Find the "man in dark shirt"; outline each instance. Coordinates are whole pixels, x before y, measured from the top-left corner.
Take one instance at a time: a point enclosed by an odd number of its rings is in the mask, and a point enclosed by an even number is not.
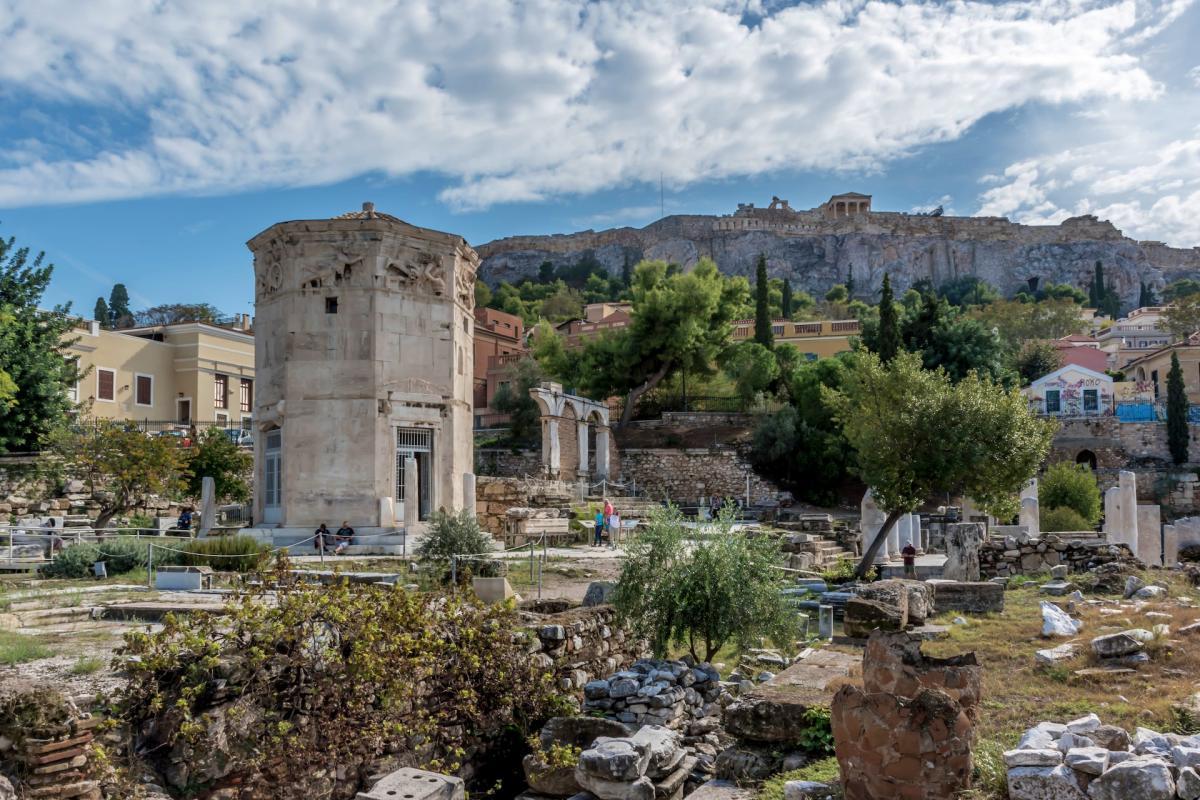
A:
[[[341,554],[347,547],[353,543],[354,530],[345,519],[335,535],[335,554]]]
[[[904,567],[904,574],[906,578],[917,579],[917,574],[915,564],[915,558],[918,552],[911,542],[902,547],[901,553]]]

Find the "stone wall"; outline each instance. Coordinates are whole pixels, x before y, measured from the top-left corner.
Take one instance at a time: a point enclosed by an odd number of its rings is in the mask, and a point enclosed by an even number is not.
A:
[[[0,464],[0,522],[15,521],[31,517],[69,517],[68,522],[83,526],[95,521],[100,511],[99,506],[91,497],[82,481],[69,476],[59,483],[37,472],[37,458],[5,459]],[[136,515],[155,517],[177,517],[183,505],[192,505],[187,501],[178,501],[150,494],[125,514],[124,519]]]
[[[1085,419],[1069,419],[1060,421],[1060,429],[1054,436],[1048,461],[1075,461],[1084,450],[1094,453],[1100,470],[1125,468],[1130,461],[1153,460],[1169,463],[1171,458],[1166,440],[1166,426],[1164,422],[1122,423],[1112,416]],[[1200,425],[1189,425],[1189,431],[1194,452],[1200,455]]]
[[[750,476],[751,502],[777,498],[781,491],[779,487],[755,474],[746,458],[736,449],[725,447],[699,449],[622,449],[622,481],[636,483],[640,494],[656,499],[666,499],[687,503],[714,496],[744,499],[746,491],[746,477]]]
[[[531,642],[531,657],[554,671],[564,691],[579,691],[590,681],[612,674],[648,654],[647,643],[634,639],[615,624],[615,610],[609,605],[569,608],[566,600],[543,600],[523,604],[522,620],[532,629],[535,641]]]
[[[1103,539],[1094,538],[1094,532],[1080,532],[1079,536],[1090,535],[1085,539],[1046,533],[1039,539],[1031,539],[1021,544],[1008,537],[1008,541],[989,540],[984,543],[979,552],[980,569],[982,577],[986,578],[1046,572],[1053,566],[1065,564],[1070,572],[1087,572],[1101,565],[1115,562],[1124,563],[1135,561],[1133,554],[1125,544],[1109,544]]]
[[[476,511],[481,527],[494,536],[503,536],[506,528],[507,513],[510,508],[564,508],[582,499],[578,484],[533,478],[504,478],[479,476],[476,483]]]
[[[674,430],[691,430],[708,428],[716,425],[748,427],[754,424],[756,415],[749,413],[689,412],[663,412],[659,419],[633,421],[629,426],[636,429],[651,429],[666,428]]]
[[[541,451],[535,448],[514,450],[510,448],[477,448],[475,450],[475,472],[477,476],[490,476],[506,478],[521,478],[527,476],[538,476],[542,474]]]

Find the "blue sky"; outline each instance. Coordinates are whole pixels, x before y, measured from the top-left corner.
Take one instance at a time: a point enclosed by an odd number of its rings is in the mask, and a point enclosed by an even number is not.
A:
[[[251,310],[252,278],[246,239],[277,220],[328,216],[357,208],[364,199],[413,223],[459,233],[475,244],[506,235],[646,224],[659,216],[659,176],[663,176],[666,213],[729,213],[740,202],[767,203],[773,194],[810,208],[839,190],[871,192],[877,209],[906,210],[944,204],[954,214],[996,214],[1043,225],[1083,212],[1109,218],[1131,236],[1189,247],[1200,244],[1200,13],[1191,0],[986,3],[766,2],[635,0],[487,0],[360,2],[332,14],[316,3],[99,0],[84,5],[56,0],[0,0],[0,234],[45,250],[57,267],[48,302],[72,301],[84,313],[119,280],[129,286],[135,307],[168,302],[210,302],[228,313]]]

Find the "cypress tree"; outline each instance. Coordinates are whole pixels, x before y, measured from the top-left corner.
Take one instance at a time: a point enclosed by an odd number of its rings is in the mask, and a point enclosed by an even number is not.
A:
[[[104,328],[109,328],[111,325],[111,317],[110,310],[107,303],[103,297],[98,297],[96,301],[93,314],[93,318]]]
[[[1142,282],[1140,286],[1139,303],[1139,307],[1147,307],[1157,305],[1157,300],[1152,289],[1149,284]]]
[[[900,337],[899,326],[891,287],[889,274],[885,273],[882,284],[879,308],[879,326],[877,344],[878,355],[884,363],[890,362],[900,349]]]
[[[1188,420],[1189,406],[1184,387],[1184,378],[1177,354],[1172,352],[1171,365],[1167,378],[1167,417],[1166,421],[1168,446],[1174,464],[1185,464],[1188,460],[1189,437]]]
[[[110,315],[111,327],[116,328],[125,326],[132,317],[129,301],[129,294],[123,283],[117,283],[112,289],[108,303]]]
[[[773,349],[773,334],[769,300],[769,286],[765,254],[760,254],[757,264],[756,273],[755,324],[755,341],[769,349]]]
[[[785,278],[783,282],[781,303],[782,317],[790,319],[792,314],[793,300],[793,295],[789,280]]]
[[[853,299],[855,288],[855,283],[852,263],[848,265],[848,270],[847,279],[845,283],[848,299]]]
[[[1101,310],[1107,316],[1113,319],[1119,318],[1120,312],[1120,297],[1111,283],[1104,287],[1101,297]]]
[[[1089,306],[1100,309],[1103,303],[1105,287],[1103,268],[1101,261],[1097,260],[1095,263],[1093,280],[1089,288]]]

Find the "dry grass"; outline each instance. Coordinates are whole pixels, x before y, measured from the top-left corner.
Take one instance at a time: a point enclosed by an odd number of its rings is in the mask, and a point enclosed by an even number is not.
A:
[[[1082,605],[1073,616],[1084,621],[1083,633],[1073,640],[1042,639],[1039,600],[1066,601],[1039,595],[1033,583],[1007,592],[1003,614],[969,618],[967,627],[950,624],[953,614],[935,621],[950,627],[950,638],[924,645],[928,655],[944,656],[974,650],[984,668],[984,689],[979,738],[1012,747],[1024,730],[1042,720],[1066,721],[1094,711],[1107,723],[1119,725],[1132,732],[1137,725],[1168,731],[1178,726],[1171,706],[1200,690],[1200,636],[1182,637],[1174,633],[1181,627],[1200,619],[1200,607],[1181,606],[1181,598],[1199,598],[1200,592],[1170,573],[1152,573],[1145,578],[1170,581],[1170,597],[1164,602],[1145,603],[1139,609],[1125,608],[1123,615],[1102,615],[1100,607],[1116,608],[1117,596],[1087,595],[1112,601],[1105,606]],[[1130,675],[1083,677],[1073,674],[1076,670],[1096,666],[1089,642],[1096,636],[1135,627],[1151,629],[1156,622],[1168,622],[1173,635],[1155,652],[1153,660]],[[1036,665],[1034,651],[1067,642],[1075,642],[1081,654],[1068,663],[1047,667]],[[1144,616],[1149,611],[1169,613],[1171,620],[1157,620]]]

